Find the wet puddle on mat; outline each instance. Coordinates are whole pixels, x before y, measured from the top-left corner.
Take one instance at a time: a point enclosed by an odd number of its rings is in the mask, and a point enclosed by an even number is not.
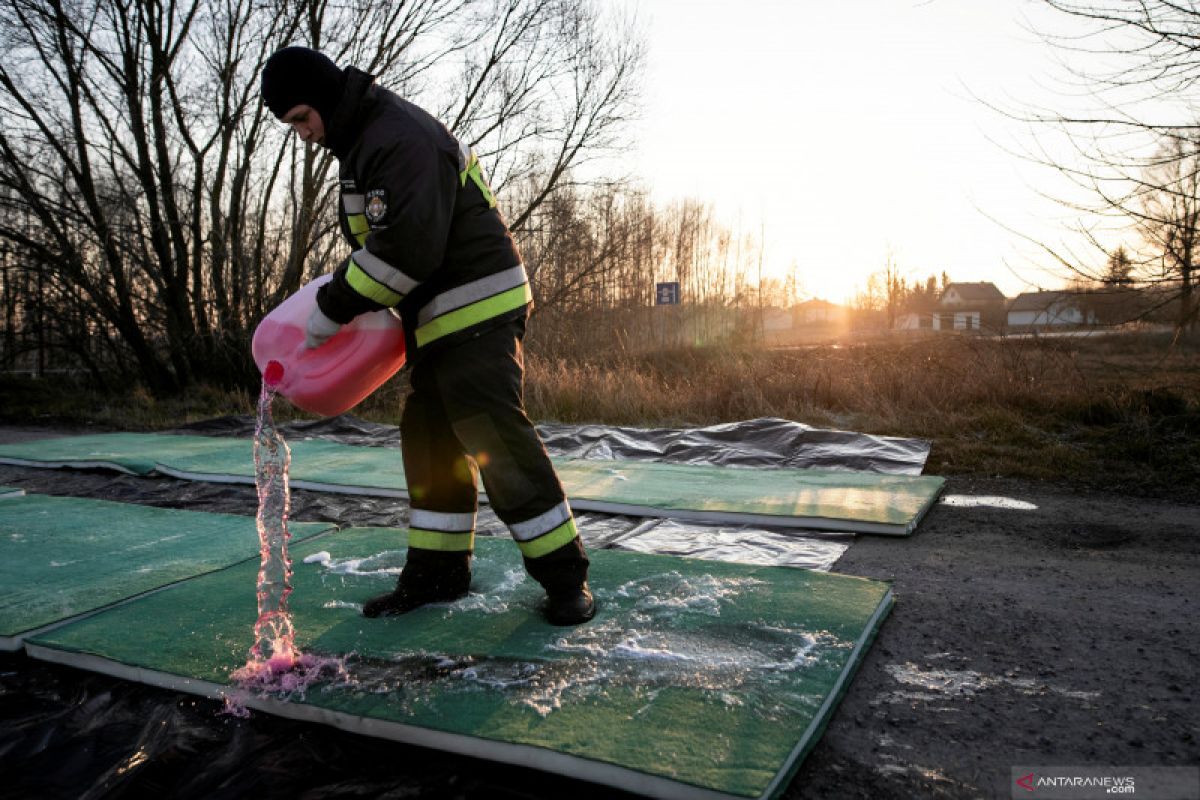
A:
[[[680,689],[697,690],[717,706],[744,708],[764,720],[782,718],[801,709],[810,711],[819,706],[823,696],[800,689],[796,676],[812,669],[823,671],[841,663],[852,644],[827,631],[758,622],[722,622],[726,605],[764,585],[754,578],[668,573],[645,575],[613,589],[597,590],[597,600],[610,609],[620,604],[626,609],[613,617],[554,636],[527,657],[452,654],[406,651],[391,655],[353,655],[346,660],[346,679],[340,687],[357,693],[385,695],[407,714],[447,703],[448,698],[499,692],[510,702],[546,717],[568,705],[582,702],[623,703],[631,719],[661,710]],[[525,575],[518,570],[500,577],[487,590],[446,606],[446,613],[488,613],[488,607],[527,603],[521,592]]]

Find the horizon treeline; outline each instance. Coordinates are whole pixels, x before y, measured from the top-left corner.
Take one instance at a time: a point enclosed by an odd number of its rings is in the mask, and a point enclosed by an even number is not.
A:
[[[625,149],[644,62],[644,38],[632,22],[605,14],[593,0],[420,0],[393,8],[355,0],[335,8],[308,0],[281,0],[263,5],[158,4],[150,0],[15,0],[0,10],[0,37],[10,54],[0,74],[0,269],[0,371],[85,372],[100,386],[143,385],[154,394],[177,392],[199,382],[248,387],[258,380],[248,346],[258,320],[301,285],[336,268],[349,251],[338,233],[336,163],[328,151],[301,145],[259,100],[258,77],[267,56],[285,44],[316,44],[339,64],[358,66],[432,112],[479,155],[523,254],[533,287],[539,346],[558,354],[580,347],[714,341],[753,334],[754,320],[743,311],[794,301],[800,292],[794,265],[788,280],[765,278],[757,237],[718,222],[711,205],[689,199],[657,206],[634,181],[605,178],[605,160]],[[685,308],[654,313],[655,283],[678,280]]]
[[[200,383],[247,387],[258,381],[248,347],[257,321],[304,283],[335,268],[348,252],[338,232],[336,162],[328,151],[302,145],[260,103],[257,79],[269,54],[291,43],[315,46],[343,65],[355,65],[433,113],[478,154],[524,255],[536,302],[533,346],[548,355],[761,341],[766,309],[792,306],[805,294],[800,266],[764,269],[763,236],[719,220],[711,204],[693,199],[657,205],[633,179],[614,179],[638,113],[647,46],[639,25],[600,0],[415,0],[400,4],[274,0],[256,4],[119,0],[9,0],[0,6],[0,117],[0,370],[83,371],[101,386],[144,385],[153,395],[176,393]],[[1191,128],[1149,128],[1161,143],[1157,158],[1088,176],[1106,188],[1115,181],[1135,187],[1124,201],[1104,208],[1136,240],[1106,255],[1104,270],[1074,274],[1134,292],[1152,288],[1150,308],[1171,306],[1179,327],[1196,326],[1194,262],[1200,249],[1200,139]],[[906,285],[889,259],[881,296],[866,289],[860,307],[882,300],[890,320],[901,302],[932,298],[929,281]],[[657,305],[654,287],[661,282],[679,282],[681,305]],[[1200,47],[1178,56],[1186,66],[1200,65]],[[804,269],[844,269],[846,264],[805,264]]]

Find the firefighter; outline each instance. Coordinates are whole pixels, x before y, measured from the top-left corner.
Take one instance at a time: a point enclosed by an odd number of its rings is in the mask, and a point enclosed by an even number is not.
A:
[[[303,47],[288,47],[273,53],[262,71],[261,88],[265,105],[305,142],[329,149],[340,165],[341,229],[353,250],[317,294],[317,306],[307,324],[307,346],[318,347],[358,314],[385,308],[396,309],[404,323],[411,385],[401,420],[402,452],[411,506],[406,561],[395,590],[364,603],[364,616],[398,615],[428,603],[453,601],[467,594],[470,580],[479,475],[493,510],[508,527],[522,553],[526,572],[546,589],[545,616],[554,625],[576,625],[593,618],[595,604],[587,583],[588,561],[571,510],[543,444],[525,412],[523,397],[523,338],[533,298],[520,255],[474,153],[427,112],[376,83],[373,76],[353,67],[340,68],[322,53]]]

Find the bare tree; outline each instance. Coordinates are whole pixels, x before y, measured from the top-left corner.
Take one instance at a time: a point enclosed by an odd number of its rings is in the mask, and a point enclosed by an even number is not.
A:
[[[1200,263],[1200,134],[1172,138],[1159,163],[1149,166],[1135,193],[1137,208],[1129,214],[1135,219],[1135,227],[1150,255],[1146,260],[1145,276],[1156,285],[1168,287],[1167,298],[1178,303],[1177,323],[1180,328],[1194,326],[1197,321],[1194,293],[1197,267]]]
[[[8,54],[0,71],[0,240],[8,240],[21,263],[52,288],[38,293],[39,308],[49,299],[72,300],[104,343],[106,366],[157,391],[179,390],[201,379],[229,383],[253,376],[248,354],[248,333],[267,310],[306,280],[333,267],[338,256],[332,156],[299,144],[269,116],[258,97],[258,76],[268,55],[283,44],[305,43],[377,75],[381,82],[447,114],[457,133],[500,165],[499,183],[519,186],[516,221],[523,226],[583,163],[615,144],[633,107],[642,46],[635,30],[606,28],[590,0],[413,0],[397,3],[290,0],[159,3],[154,0],[10,0],[0,7],[0,43]]]
[[[1071,146],[1069,156],[1046,148],[1030,157],[1073,182],[1076,191],[1051,198],[1079,213],[1079,221],[1070,228],[1086,248],[1035,242],[1080,282],[1105,285],[1116,258],[1121,259],[1121,292],[1141,291],[1142,302],[1122,305],[1142,317],[1173,308],[1177,327],[1194,327],[1198,318],[1193,298],[1195,245],[1200,234],[1196,175],[1200,124],[1194,118],[1200,83],[1200,8],[1164,0],[1130,3],[1119,0],[1042,0],[1042,4],[1072,24],[1070,32],[1039,31],[1061,54],[1073,103],[1081,96],[1090,99],[1091,111],[1068,113],[1045,110],[1019,115]]]
[[[886,256],[884,267],[869,275],[865,284],[857,290],[852,304],[855,309],[866,314],[873,312],[878,312],[887,329],[893,329],[900,313],[908,308],[910,296],[915,292],[908,284],[907,279],[902,273],[893,253],[889,251]]]
[[[572,187],[557,191],[534,218],[538,224],[525,230],[524,258],[539,264],[538,291],[548,302],[540,305],[530,347],[549,357],[581,356],[591,352],[640,351],[668,346],[701,345],[756,338],[757,296],[777,297],[785,285],[794,292],[796,282],[751,281],[760,261],[761,246],[754,238],[719,222],[712,207],[694,200],[681,200],[658,208],[650,201],[645,191],[625,182],[585,190]],[[655,283],[679,282],[682,304],[664,308],[655,305]]]
[[[1081,67],[1065,64],[1079,83],[1104,96],[1122,96],[1127,89],[1135,89],[1137,98],[1172,97],[1193,92],[1200,81],[1200,12],[1192,3],[1180,3],[1173,0],[1141,0],[1137,3],[1118,0],[1041,0],[1044,5],[1085,25],[1066,34],[1042,31],[1046,40],[1069,55],[1104,55],[1099,62],[1088,58]],[[1169,122],[1135,118],[1123,113],[1115,104],[1110,104],[1111,117],[1079,120],[1088,122],[1103,121],[1142,128],[1173,127]]]
[[[883,270],[884,302],[887,328],[890,330],[896,327],[896,319],[902,308],[908,293],[907,281],[901,274],[893,254],[889,253]]]

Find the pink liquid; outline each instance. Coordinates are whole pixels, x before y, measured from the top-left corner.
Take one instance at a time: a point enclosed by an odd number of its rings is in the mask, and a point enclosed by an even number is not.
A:
[[[324,416],[335,416],[354,407],[398,371],[406,361],[402,333],[398,328],[345,327],[319,348],[309,349],[304,346],[305,336],[303,326],[291,322],[266,318],[260,324],[255,334],[256,358],[265,378],[272,378],[272,388],[300,408]],[[278,364],[278,369],[270,370],[270,364]]]
[[[256,364],[277,392],[298,407],[323,416],[334,416],[352,408],[401,368],[405,360],[405,344],[402,322],[388,310],[360,314],[338,330],[336,334],[319,347],[310,349],[305,346],[306,323],[317,306],[317,293],[333,276],[324,275],[304,285],[263,318],[256,329],[252,341],[252,353]],[[268,376],[272,361],[279,366]]]
[[[291,592],[291,562],[286,551],[290,535],[287,528],[287,514],[290,502],[288,479],[290,451],[274,424],[271,408],[274,392],[264,379],[258,403],[254,450],[259,507],[256,520],[260,543],[260,568],[257,579],[257,596],[258,618],[254,627],[254,641],[247,664],[232,675],[237,681],[257,680],[289,670],[295,666],[300,655],[295,646],[294,629],[288,607],[288,598]]]
[[[265,378],[258,403],[254,451],[259,506],[257,517],[261,561],[256,583],[258,616],[254,629],[254,641],[247,663],[232,674],[233,680],[244,687],[265,691],[301,692],[318,680],[345,677],[345,666],[342,660],[303,654],[296,648],[294,624],[288,607],[292,573],[288,550],[289,534],[287,524],[290,496],[288,478],[290,451],[273,421],[272,404],[275,394],[270,381]],[[246,710],[240,702],[231,703],[227,697],[229,712],[239,716]],[[276,370],[268,369],[267,379],[275,377]]]

